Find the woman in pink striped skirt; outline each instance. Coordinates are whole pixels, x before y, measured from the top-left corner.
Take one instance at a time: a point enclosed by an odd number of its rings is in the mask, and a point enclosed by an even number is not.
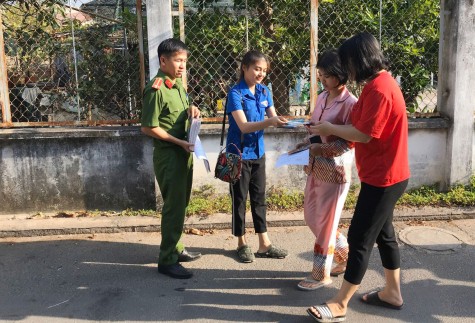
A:
[[[314,290],[329,284],[332,282],[330,275],[337,276],[345,271],[348,249],[346,237],[338,231],[339,220],[350,185],[352,163],[353,159],[353,143],[334,136],[309,137],[307,142],[298,144],[297,148],[311,143],[309,165],[304,168],[308,176],[305,190],[304,205],[304,216],[306,223],[312,231],[316,238],[314,247],[313,268],[310,276],[300,282],[297,287],[302,290]],[[316,107],[312,115],[311,123],[315,124],[319,121],[328,121],[334,124],[349,124],[350,111],[357,100],[346,88],[347,74],[341,67],[337,51],[333,50],[322,53],[317,65],[319,77],[325,91],[318,95]],[[336,265],[332,271],[332,261],[335,261]]]

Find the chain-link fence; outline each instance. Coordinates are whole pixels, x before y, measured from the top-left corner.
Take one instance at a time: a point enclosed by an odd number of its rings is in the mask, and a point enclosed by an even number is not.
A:
[[[0,6],[2,14],[12,123],[19,125],[99,124],[134,123],[138,121],[141,107],[140,72],[138,46],[136,0],[30,0],[3,2]],[[192,102],[200,107],[204,116],[215,117],[222,111],[227,91],[237,81],[241,56],[249,49],[259,49],[271,58],[271,71],[265,81],[272,90],[276,108],[280,114],[301,114],[308,110],[310,91],[310,1],[292,0],[184,0],[184,38],[191,51],[188,67],[188,90]],[[399,80],[410,113],[427,113],[436,110],[439,27],[439,1],[375,0],[320,0],[318,7],[318,47],[312,50],[319,52],[339,46],[343,40],[361,31],[369,31],[379,39],[385,54],[391,63],[391,72]],[[179,37],[180,25],[178,16],[174,15],[174,36]],[[143,1],[143,30],[146,26],[146,1]],[[171,5],[178,10],[178,0],[173,0]]]
[[[32,1],[9,1],[1,5],[9,90],[11,120],[14,124],[29,125],[84,124],[106,124],[134,122],[141,108],[141,99],[136,18],[136,0],[55,1],[51,0]]]
[[[215,116],[223,107],[227,92],[239,77],[240,60],[247,50],[256,49],[266,53],[271,59],[270,73],[264,82],[271,88],[278,113],[288,114],[291,106],[305,107],[309,99],[307,83],[309,78],[310,40],[310,27],[309,2],[300,0],[282,1],[238,0],[234,1],[185,1],[185,40],[191,52],[188,67],[188,91],[192,100],[206,116]],[[175,31],[178,32],[178,19],[175,19]]]
[[[272,60],[271,72],[265,82],[272,88],[276,109],[283,114],[297,114],[309,103],[310,1],[293,0],[262,0],[204,1],[185,1],[185,40],[190,49],[188,90],[191,98],[207,115],[214,116],[221,109],[228,89],[237,80],[240,59],[248,49],[258,49],[267,54]],[[342,41],[361,31],[371,32],[381,42],[383,51],[391,63],[391,71],[401,84],[409,112],[432,112],[436,107],[436,85],[438,65],[439,18],[439,1],[375,0],[320,0],[318,8],[318,48],[318,52],[339,46]],[[179,36],[178,19],[175,19],[175,33]],[[357,94],[358,89],[352,88]]]

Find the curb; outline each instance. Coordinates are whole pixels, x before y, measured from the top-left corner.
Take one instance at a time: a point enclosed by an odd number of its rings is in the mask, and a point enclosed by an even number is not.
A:
[[[27,237],[61,235],[94,234],[99,233],[147,232],[161,232],[161,225],[147,224],[125,225],[112,224],[108,226],[71,227],[67,228],[49,228],[27,229],[22,229],[0,230],[0,238],[12,238]],[[452,211],[445,214],[436,214],[394,215],[394,222],[415,221],[441,221],[462,220],[475,219],[475,211],[471,210],[469,212],[461,211]],[[210,222],[208,223],[185,223],[184,230],[194,229],[205,230],[222,230],[231,229],[231,222]],[[303,219],[287,219],[283,220],[267,220],[268,227],[281,227],[304,226],[306,225]],[[339,224],[349,224],[351,221],[351,217],[342,217]],[[246,227],[252,228],[252,223],[247,222]]]

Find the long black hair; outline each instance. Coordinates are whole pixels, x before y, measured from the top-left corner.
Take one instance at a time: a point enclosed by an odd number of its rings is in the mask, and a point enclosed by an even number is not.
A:
[[[188,48],[181,40],[173,38],[169,38],[161,42],[158,47],[157,50],[159,60],[161,56],[169,57],[175,53],[177,52],[184,51],[188,53],[189,53],[189,49]]]
[[[343,68],[347,70],[350,78],[358,83],[364,82],[372,77],[377,73],[383,69],[387,69],[389,65],[382,52],[379,44],[375,37],[371,34],[366,32],[362,32],[353,36],[342,43],[338,50]]]
[[[259,51],[255,50],[249,50],[243,57],[241,63],[240,72],[240,76],[239,80],[241,81],[244,77],[244,73],[243,68],[244,66],[248,67],[260,60],[263,59],[265,60],[268,66],[268,70],[270,67],[270,61],[267,56]]]
[[[321,70],[330,76],[336,77],[339,81],[339,85],[343,85],[347,83],[348,78],[348,74],[346,70],[342,68],[339,55],[337,49],[332,49],[326,51],[322,53],[317,62],[317,68]]]

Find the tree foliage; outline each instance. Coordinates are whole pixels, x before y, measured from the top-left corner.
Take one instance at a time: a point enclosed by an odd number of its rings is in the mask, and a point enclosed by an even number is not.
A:
[[[191,49],[190,68],[198,75],[195,83],[200,84],[198,93],[209,101],[205,105],[210,107],[214,98],[222,96],[222,87],[208,86],[216,79],[223,79],[227,85],[233,82],[239,60],[246,50],[246,15],[248,19],[249,49],[258,49],[269,55],[272,61],[272,72],[269,76],[276,105],[281,113],[287,112],[289,88],[293,86],[297,76],[308,79],[305,67],[309,67],[310,45],[310,18],[309,1],[285,0],[247,0],[247,11],[244,0],[235,0],[233,9],[208,9],[217,0],[195,0],[197,10],[188,12],[185,18],[187,24],[186,33],[186,40]],[[404,0],[382,1],[383,7],[379,8],[380,0],[321,0],[319,4],[319,39],[318,48],[320,52],[327,49],[338,47],[344,40],[361,31],[367,31],[379,38],[381,20],[381,47],[391,63],[391,70],[395,76],[400,76],[402,88],[410,112],[417,108],[416,101],[421,92],[430,85],[431,73],[437,75],[438,65],[439,17],[440,6],[438,0]],[[213,95],[207,96],[210,91]]]
[[[244,1],[236,0],[232,9],[208,8],[215,0],[195,1],[198,10],[187,12],[185,19],[187,23],[186,34],[186,41],[191,50],[190,64],[191,86],[198,86],[196,93],[201,93],[204,98],[197,103],[202,103],[208,98],[204,105],[211,109],[213,98],[222,97],[228,86],[236,81],[240,59],[246,51],[246,35],[249,40],[249,49],[259,50],[267,54],[271,60],[271,72],[268,80],[272,85],[275,104],[279,113],[288,114],[289,88],[298,75],[308,77],[302,69],[309,64],[309,46],[310,36],[308,32],[310,27],[308,13],[309,5],[306,1],[292,0],[248,0],[248,10]],[[218,79],[220,84],[226,84],[210,90],[213,95],[203,95],[203,89],[208,80]]]
[[[141,94],[138,80],[139,62],[137,58],[138,48],[121,40],[124,31],[121,26],[107,26],[91,28],[83,28],[78,30],[78,40],[76,50],[80,56],[78,63],[78,72],[79,80],[78,84],[79,96],[88,109],[84,112],[90,114],[94,108],[119,117],[123,120],[137,118],[141,105]],[[98,37],[98,35],[109,35],[109,37]]]
[[[438,53],[440,5],[438,0],[402,0],[382,1],[382,8],[379,7],[381,0],[365,0],[363,6],[360,0],[327,0],[319,7],[319,23],[321,27],[319,33],[319,46],[320,50],[336,47],[345,39],[350,37],[357,32],[366,31],[371,33],[378,38],[381,31],[381,47],[390,64],[390,68],[393,74],[400,77],[401,85],[409,112],[414,112],[417,108],[417,99],[421,92],[430,85],[432,72],[436,77],[438,69]],[[338,28],[338,33],[334,30]]]
[[[50,0],[26,0],[22,1],[9,1],[3,2],[0,6],[2,16],[5,45],[5,51],[8,56],[14,57],[16,73],[22,75],[27,73],[29,66],[34,63],[38,63],[54,54],[58,49],[58,45],[56,40],[52,34],[52,30],[60,28],[55,17],[64,13],[61,6],[57,6],[56,1]]]
[[[233,0],[231,8],[216,7],[217,0],[194,0],[194,9],[187,9],[185,17],[186,41],[191,50],[189,87],[192,99],[211,114],[215,113],[217,99],[223,99],[230,85],[236,82],[240,60],[246,49],[246,38],[249,38],[249,49],[259,49],[271,58],[271,73],[266,81],[271,83],[276,107],[280,113],[287,114],[289,101],[289,89],[293,87],[297,78],[307,79],[310,53],[310,2],[299,0],[247,0],[247,9],[245,0]],[[400,76],[402,89],[410,112],[416,109],[418,95],[430,85],[432,72],[437,78],[440,4],[438,0],[384,0],[380,15],[380,0],[320,0],[319,5],[318,51],[338,47],[343,40],[361,31],[368,31],[379,37],[381,20],[381,47],[392,64],[391,69],[395,76]],[[70,53],[72,46],[59,43],[53,32],[65,31],[56,20],[57,14],[64,14],[64,8],[54,0],[1,1],[5,40],[7,56],[15,58],[16,72],[25,73],[32,64],[62,53]],[[119,84],[110,89],[123,92],[128,87],[124,73],[137,71],[136,47],[129,42],[123,52],[103,50],[115,46],[105,37],[99,37],[90,30],[76,25],[79,31],[78,37],[85,40],[78,44],[82,52],[80,89],[82,96],[96,102],[101,99],[110,102],[116,102],[118,95],[104,95],[107,83]],[[123,16],[126,27],[133,31],[135,27],[135,15],[125,11]],[[102,31],[107,35],[114,34],[113,29]]]
[[[9,1],[1,5],[3,20],[5,27],[4,32],[7,56],[15,62],[15,66],[10,67],[9,74],[18,74],[23,77],[39,66],[51,64],[52,70],[55,65],[53,61],[57,58],[66,63],[69,76],[76,70],[78,78],[77,86],[74,78],[68,77],[58,100],[68,101],[79,94],[82,118],[90,118],[93,112],[106,118],[135,119],[141,106],[141,95],[138,76],[139,69],[137,56],[136,15],[125,9],[121,14],[122,24],[96,19],[84,25],[76,20],[71,21],[68,15],[69,9],[54,0],[30,0],[28,1]],[[51,75],[39,75],[40,81],[51,81]],[[73,47],[71,24],[74,28],[75,42]],[[126,39],[124,29],[133,31],[128,33]]]

